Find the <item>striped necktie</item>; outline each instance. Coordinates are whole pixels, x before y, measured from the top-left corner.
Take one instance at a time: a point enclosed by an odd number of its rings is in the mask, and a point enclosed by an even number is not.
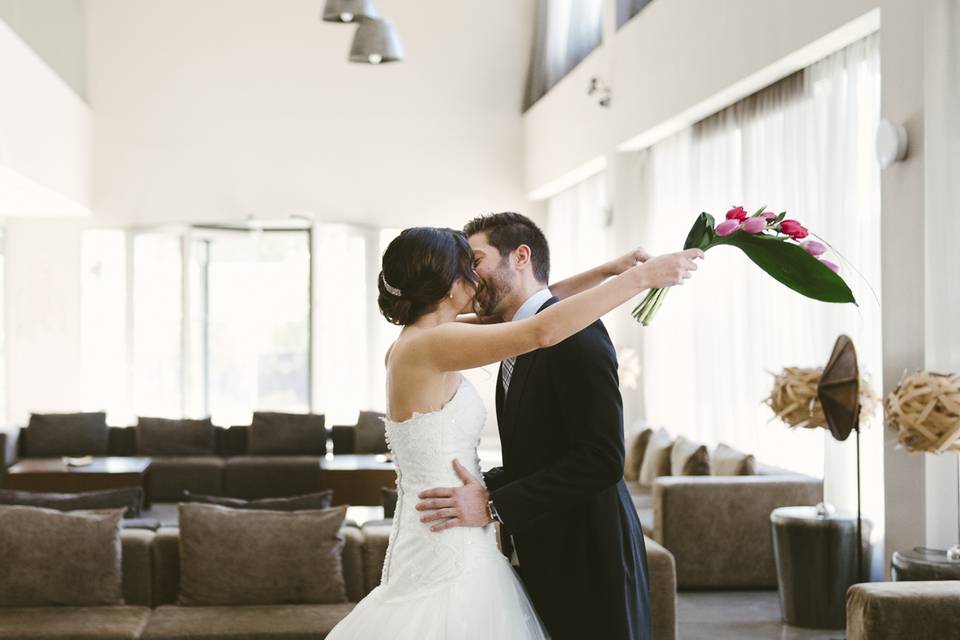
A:
[[[516,359],[516,357],[512,357],[502,361],[501,376],[501,380],[504,390],[504,395],[506,395],[510,383]]]

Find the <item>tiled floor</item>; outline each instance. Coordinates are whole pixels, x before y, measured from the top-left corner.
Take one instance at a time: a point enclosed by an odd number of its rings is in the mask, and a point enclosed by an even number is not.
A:
[[[777,591],[760,591],[756,592],[680,592],[678,602],[679,640],[840,640],[846,637],[843,630],[836,631],[804,629],[782,625]]]

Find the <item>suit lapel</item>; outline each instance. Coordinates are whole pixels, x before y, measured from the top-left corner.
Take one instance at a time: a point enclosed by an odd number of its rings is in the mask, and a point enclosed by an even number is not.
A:
[[[516,360],[508,389],[504,395],[501,381],[498,377],[497,395],[498,401],[497,406],[502,408],[498,413],[498,423],[504,427],[501,431],[501,438],[511,439],[516,428],[517,412],[530,371],[540,352],[538,350],[519,356]],[[548,300],[538,309],[537,314],[559,300],[554,297]]]

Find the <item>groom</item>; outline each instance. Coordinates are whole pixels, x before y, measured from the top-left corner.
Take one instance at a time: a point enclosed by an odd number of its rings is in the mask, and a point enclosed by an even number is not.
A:
[[[418,508],[437,531],[454,526],[483,526],[495,519],[501,523],[503,539],[512,538],[520,573],[534,605],[554,640],[595,638],[641,640],[652,638],[645,545],[635,508],[623,480],[624,449],[622,403],[618,383],[616,354],[603,323],[598,321],[558,345],[502,362],[496,392],[496,407],[503,452],[503,466],[484,473],[485,487],[454,462],[464,486],[423,491]],[[549,248],[543,233],[531,220],[517,213],[500,213],[476,218],[464,226],[484,285],[478,299],[484,315],[509,321],[527,318],[557,302],[547,287],[549,272]],[[452,504],[457,517],[441,520],[434,509]]]

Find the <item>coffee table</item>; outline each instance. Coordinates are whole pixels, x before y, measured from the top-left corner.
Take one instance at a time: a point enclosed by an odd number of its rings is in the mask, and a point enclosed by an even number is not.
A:
[[[396,484],[396,475],[395,464],[387,456],[380,454],[340,454],[320,459],[320,490],[330,489],[334,491],[334,505],[382,506],[381,487],[393,488]]]
[[[70,466],[64,463],[61,458],[32,458],[24,459],[7,469],[5,488],[28,491],[73,493],[87,491],[138,486],[144,489],[144,506],[149,508],[149,499],[146,492],[146,479],[151,460],[147,457],[94,457],[91,464],[82,466]]]

